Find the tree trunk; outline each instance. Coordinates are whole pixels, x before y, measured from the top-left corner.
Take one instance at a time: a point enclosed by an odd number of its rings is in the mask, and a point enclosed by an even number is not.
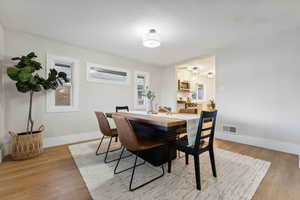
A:
[[[33,128],[34,123],[32,119],[32,105],[33,91],[30,91],[30,96],[29,111],[27,123],[27,133],[31,132],[29,133],[32,134]],[[30,127],[30,131],[29,129]]]

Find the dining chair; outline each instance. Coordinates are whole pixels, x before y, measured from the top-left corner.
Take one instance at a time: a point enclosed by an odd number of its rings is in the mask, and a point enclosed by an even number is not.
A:
[[[196,109],[188,108],[184,108],[186,109],[181,109],[180,108],[179,113],[186,114],[197,114],[198,112],[198,110]],[[177,135],[177,139],[179,139],[183,137],[187,137],[186,128],[185,127],[178,130],[179,134]],[[176,151],[178,152],[177,155],[178,153],[178,158],[181,158],[180,151]]]
[[[116,106],[116,112],[122,111],[123,110],[127,110],[125,111],[129,112],[129,107],[127,106]]]
[[[144,164],[146,163],[145,159],[143,163],[137,164],[137,161],[138,157],[142,159],[140,156],[142,151],[144,151],[152,149],[158,147],[162,145],[162,143],[154,141],[147,140],[142,140],[137,137],[130,123],[126,118],[119,116],[113,116],[119,135],[119,139],[121,143],[123,146],[122,151],[120,155],[120,157],[116,165],[114,170],[114,174],[118,174],[128,170],[132,168],[132,172],[129,187],[129,191],[133,191],[146,185],[164,176],[164,168],[162,164],[161,166],[162,170],[162,174],[138,186],[132,188],[132,184],[136,167]],[[125,149],[131,152],[136,155],[133,167],[131,167],[121,170],[122,171],[117,171],[122,155]]]
[[[175,145],[177,150],[185,153],[185,157],[186,165],[188,165],[189,161],[189,155],[192,155],[194,158],[195,175],[196,181],[196,185],[198,190],[201,190],[200,169],[200,163],[199,158],[200,154],[201,154],[207,151],[209,152],[210,159],[211,163],[212,173],[214,177],[217,177],[214,154],[214,146],[213,148],[214,141],[215,125],[216,123],[217,111],[210,112],[206,111],[202,111],[201,116],[199,122],[197,133],[194,145],[189,146],[187,141],[187,137],[180,138],[179,140],[175,142]]]
[[[198,112],[198,110],[194,108],[187,108],[185,109],[181,109],[180,108],[179,113],[192,114],[197,114]]]
[[[158,112],[165,113],[170,113],[172,111],[171,107],[163,106],[159,106]]]
[[[114,160],[107,161],[107,157],[109,152],[112,152],[123,149],[120,146],[119,148],[110,150],[111,143],[113,138],[117,138],[118,137],[118,133],[116,128],[114,129],[110,128],[110,126],[108,120],[104,114],[103,112],[95,112],[95,114],[97,118],[100,130],[101,131],[103,135],[101,139],[98,147],[96,151],[96,155],[100,155],[105,154],[104,162],[107,163],[112,162],[117,160],[119,159],[112,159]],[[108,146],[106,151],[100,153],[99,151],[102,143],[105,137],[109,137],[110,138]]]

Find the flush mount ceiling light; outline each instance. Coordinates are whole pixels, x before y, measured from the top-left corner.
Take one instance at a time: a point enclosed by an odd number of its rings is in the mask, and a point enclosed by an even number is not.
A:
[[[151,48],[155,48],[159,46],[160,46],[160,38],[156,30],[155,29],[151,29],[146,33],[144,34],[143,39],[143,45],[146,47]]]

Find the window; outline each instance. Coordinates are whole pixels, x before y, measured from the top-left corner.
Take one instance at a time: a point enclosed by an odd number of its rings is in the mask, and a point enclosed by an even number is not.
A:
[[[145,72],[140,72],[136,71],[135,73],[134,80],[134,108],[137,109],[145,109],[146,107],[145,87],[149,85],[149,73]]]
[[[57,87],[56,91],[49,91],[47,94],[47,112],[59,112],[78,111],[78,101],[79,81],[78,74],[79,66],[79,61],[71,58],[62,57],[50,55],[47,55],[47,72],[49,72],[51,68],[55,68],[59,72],[65,72],[70,81],[71,82],[65,83]]]
[[[55,106],[69,106],[71,105],[72,89],[72,82],[68,82],[70,83],[65,83],[57,88],[55,92]],[[64,72],[67,74],[67,78],[70,80],[72,80],[72,66],[68,64],[65,64],[55,63],[55,67],[54,68],[59,72]]]
[[[129,71],[121,68],[115,67],[102,66],[97,64],[89,63],[87,63],[87,79],[88,81],[104,83],[119,84],[124,84],[128,85],[130,83],[129,80],[129,75],[130,75]]]
[[[194,92],[192,94],[192,99],[196,100],[201,101],[205,100],[205,92],[204,88],[205,90],[204,84],[196,84],[196,88]]]
[[[198,84],[197,91],[197,99],[200,100],[204,100],[204,85],[202,84]]]

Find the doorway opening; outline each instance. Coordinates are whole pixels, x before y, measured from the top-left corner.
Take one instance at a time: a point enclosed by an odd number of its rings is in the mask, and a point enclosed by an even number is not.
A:
[[[215,80],[216,76],[215,69],[215,56],[210,56],[203,58],[195,59],[176,66],[177,88],[177,96],[176,111],[181,112],[184,110],[192,113],[194,112],[199,113],[203,110],[206,110],[210,100],[215,100]]]

